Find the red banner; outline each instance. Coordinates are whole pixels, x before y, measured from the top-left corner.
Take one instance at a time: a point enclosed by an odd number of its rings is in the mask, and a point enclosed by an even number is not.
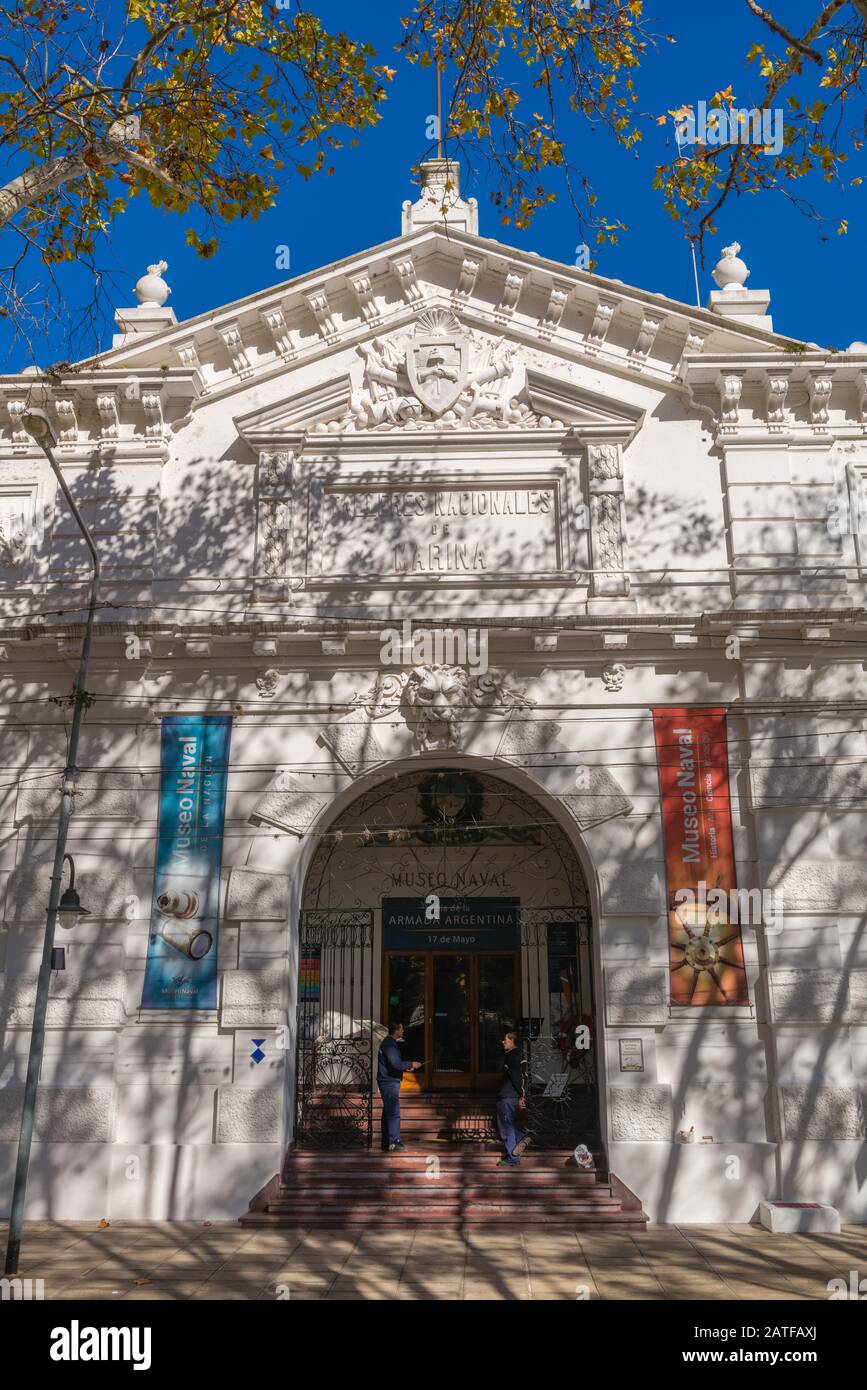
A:
[[[654,709],[653,714],[662,811],[668,897],[672,1005],[740,1005],[749,1003],[738,903],[730,801],[725,709]]]

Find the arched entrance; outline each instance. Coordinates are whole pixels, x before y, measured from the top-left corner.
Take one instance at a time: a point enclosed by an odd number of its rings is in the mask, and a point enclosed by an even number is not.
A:
[[[559,1148],[571,1142],[599,1143],[598,1075],[595,1020],[592,926],[586,883],[575,851],[554,815],[541,800],[497,776],[476,769],[428,766],[392,775],[356,798],[321,835],[306,875],[301,911],[295,1147],[372,1147],[378,1141],[372,1078],[376,1050],[389,1017],[400,1017],[406,1028],[405,1054],[425,1063],[405,1084],[407,1096],[451,1097],[449,1139],[488,1138],[492,1103],[502,1064],[500,1041],[506,1027],[520,1030],[532,1098],[532,1126],[539,1145]]]

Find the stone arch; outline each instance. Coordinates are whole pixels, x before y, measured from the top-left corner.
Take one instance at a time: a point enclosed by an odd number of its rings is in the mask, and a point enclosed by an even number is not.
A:
[[[597,1000],[600,1123],[605,1136],[608,1124],[604,1071],[605,1033],[600,932],[603,886],[588,843],[587,832],[632,812],[632,803],[612,771],[600,766],[576,767],[575,754],[562,741],[560,726],[553,720],[532,718],[528,704],[507,704],[492,732],[489,720],[480,725],[485,737],[471,739],[472,751],[455,749],[433,753],[415,752],[413,732],[401,709],[394,702],[384,709],[356,708],[340,720],[308,733],[311,754],[317,749],[322,771],[313,775],[278,770],[254,806],[250,819],[260,828],[247,866],[230,871],[227,916],[244,917],[243,900],[275,890],[283,895],[281,918],[294,925],[302,909],[305,886],[320,834],[336,823],[349,805],[389,778],[441,767],[474,769],[501,779],[538,801],[547,802],[579,865],[587,891],[589,911],[594,925],[592,967]],[[289,930],[290,968],[267,981],[273,1021],[287,1028],[283,1142],[289,1142],[294,1118],[294,1035],[297,999],[297,931]],[[228,988],[239,990],[242,1011],[246,1004],[245,993],[259,988],[253,979],[231,981]],[[253,1022],[253,1015],[234,1015],[224,996],[223,1022]],[[262,1008],[256,1007],[255,1018],[262,1019]]]
[[[514,770],[494,761],[444,756],[438,759],[405,762],[365,777],[363,788],[356,783],[348,800],[341,799],[339,809],[333,805],[306,865],[303,897],[305,907],[328,907],[322,896],[324,883],[328,874],[349,885],[345,866],[332,871],[329,859],[350,853],[342,844],[329,843],[328,832],[346,827],[346,840],[351,841],[359,827],[371,824],[370,839],[374,838],[378,824],[370,819],[370,812],[386,803],[388,813],[400,822],[413,816],[414,808],[408,804],[447,767],[450,772],[464,772],[479,782],[480,789],[487,797],[500,795],[515,809],[520,804],[531,818],[538,816],[544,825],[544,847],[554,859],[549,865],[560,885],[546,900],[550,906],[557,905],[557,897],[576,905],[589,899],[587,867],[582,862],[576,846],[556,812],[549,820],[537,785],[525,778],[503,775]],[[461,891],[460,876],[455,886],[446,872],[444,886]],[[396,839],[392,852],[400,855],[400,840]],[[514,842],[521,843],[519,833]]]

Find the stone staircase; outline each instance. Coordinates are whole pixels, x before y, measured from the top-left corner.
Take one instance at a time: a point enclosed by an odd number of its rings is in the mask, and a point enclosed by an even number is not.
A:
[[[569,1149],[529,1149],[519,1168],[496,1167],[502,1152],[492,1124],[492,1099],[456,1092],[402,1096],[401,1136],[409,1152],[389,1155],[379,1149],[381,1106],[376,1096],[374,1126],[376,1149],[290,1149],[282,1171],[255,1198],[240,1222],[244,1226],[362,1228],[416,1227],[459,1228],[489,1225],[631,1232],[645,1230],[647,1221],[639,1200],[607,1168],[603,1152],[595,1153],[596,1171],[580,1172]]]

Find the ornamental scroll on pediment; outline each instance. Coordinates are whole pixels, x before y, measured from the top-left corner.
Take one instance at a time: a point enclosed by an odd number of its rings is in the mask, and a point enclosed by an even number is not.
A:
[[[451,311],[433,310],[420,314],[411,333],[386,340],[380,336],[358,346],[363,365],[361,383],[351,391],[349,408],[341,417],[316,425],[314,433],[341,433],[371,430],[407,430],[563,428],[563,422],[539,416],[520,397],[525,390],[524,371],[515,346],[502,337],[495,339],[466,330]]]

